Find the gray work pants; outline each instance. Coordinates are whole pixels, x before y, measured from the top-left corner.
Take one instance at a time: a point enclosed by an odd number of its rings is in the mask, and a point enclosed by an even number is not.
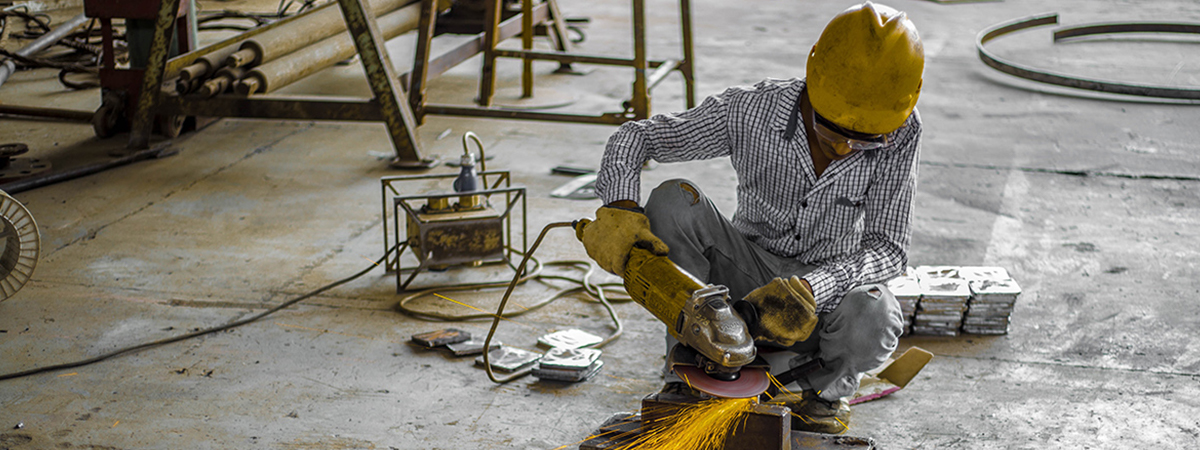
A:
[[[704,282],[727,286],[732,299],[740,299],[753,290],[766,284],[776,277],[803,276],[814,269],[791,258],[776,256],[744,237],[694,184],[686,180],[667,180],[652,192],[645,206],[652,232],[670,247],[669,259]],[[857,286],[846,294],[837,308],[819,316],[818,324],[809,339],[779,351],[760,347],[760,354],[771,363],[773,373],[778,373],[819,357],[825,361],[825,367],[786,387],[794,392],[809,389],[820,392],[820,397],[830,401],[850,396],[858,389],[860,375],[881,365],[895,351],[902,328],[902,318],[899,304],[883,284]],[[681,380],[665,369],[666,382]],[[677,341],[667,333],[668,351]]]

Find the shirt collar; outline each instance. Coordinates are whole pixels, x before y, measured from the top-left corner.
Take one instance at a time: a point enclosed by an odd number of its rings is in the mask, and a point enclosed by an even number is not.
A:
[[[783,93],[782,101],[776,102],[774,109],[771,113],[770,120],[770,125],[772,129],[781,133],[785,131],[794,106],[801,92],[806,85],[804,80],[797,79]],[[800,121],[796,134],[796,138],[802,137],[806,135],[804,131],[803,120]]]

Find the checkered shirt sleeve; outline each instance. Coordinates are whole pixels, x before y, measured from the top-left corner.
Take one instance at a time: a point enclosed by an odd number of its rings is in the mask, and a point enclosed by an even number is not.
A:
[[[595,188],[605,203],[621,200],[640,201],[640,169],[649,158],[663,163],[729,156],[738,178],[738,207],[731,220],[746,238],[777,255],[789,257],[816,268],[803,277],[812,285],[820,314],[834,310],[849,289],[862,284],[882,282],[899,274],[907,263],[907,249],[911,238],[910,221],[917,176],[921,128],[919,114],[914,112],[903,127],[889,135],[889,144],[877,150],[862,151],[831,164],[817,179],[809,153],[808,139],[802,125],[791,140],[783,139],[787,120],[805,81],[799,79],[779,80],[768,79],[751,87],[734,87],[707,99],[691,110],[623,124],[609,139]]]

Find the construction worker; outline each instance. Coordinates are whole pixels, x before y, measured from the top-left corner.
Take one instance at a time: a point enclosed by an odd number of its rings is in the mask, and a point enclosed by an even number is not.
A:
[[[735,308],[747,322],[761,354],[769,357],[775,373],[820,357],[826,366],[788,387],[794,394],[775,397],[803,419],[793,419],[793,428],[826,433],[843,433],[849,421],[848,399],[858,388],[860,375],[881,365],[894,352],[903,329],[899,304],[883,284],[906,267],[922,125],[915,107],[921,87],[924,59],[919,33],[905,14],[887,6],[866,2],[843,11],[831,20],[807,57],[806,79],[768,79],[750,87],[732,87],[689,110],[624,124],[608,140],[595,189],[605,203],[582,237],[587,253],[606,270],[621,276],[631,247],[639,246],[665,256],[704,282],[727,286]],[[639,205],[640,172],[647,161],[672,162],[713,158],[729,156],[737,176],[737,209],[730,221],[719,212],[696,183],[677,178],[655,188],[642,209]],[[670,373],[664,391],[689,389]]]

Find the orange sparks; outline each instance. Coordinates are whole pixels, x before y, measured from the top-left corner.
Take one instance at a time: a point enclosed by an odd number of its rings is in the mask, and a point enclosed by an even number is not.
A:
[[[643,431],[637,437],[614,448],[614,450],[714,450],[724,448],[725,441],[734,430],[743,425],[749,411],[754,407],[756,400],[752,398],[732,399],[717,398],[703,401],[694,405],[684,407],[674,414],[643,424]]]

